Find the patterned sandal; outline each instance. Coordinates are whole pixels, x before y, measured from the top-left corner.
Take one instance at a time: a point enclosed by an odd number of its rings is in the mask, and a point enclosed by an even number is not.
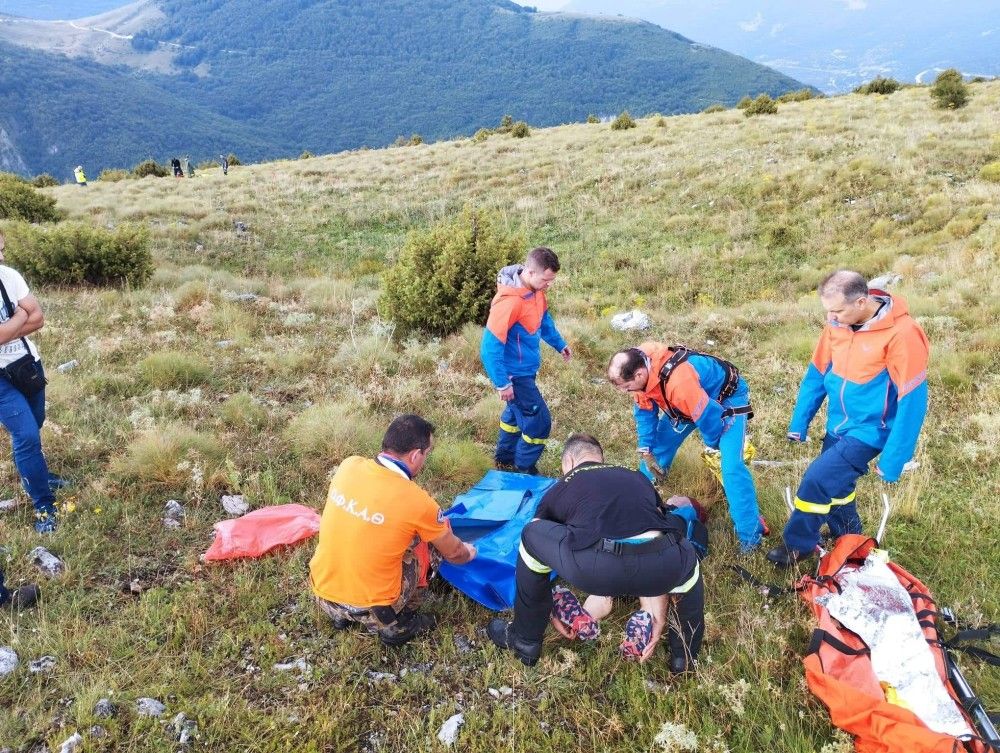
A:
[[[625,639],[620,646],[620,654],[625,661],[638,661],[648,645],[652,637],[652,616],[646,610],[638,610],[630,616],[625,628]]]
[[[585,641],[595,640],[600,634],[600,625],[583,607],[575,595],[568,589],[562,586],[556,586],[552,589],[553,605],[552,614],[564,625],[574,632],[577,639]]]

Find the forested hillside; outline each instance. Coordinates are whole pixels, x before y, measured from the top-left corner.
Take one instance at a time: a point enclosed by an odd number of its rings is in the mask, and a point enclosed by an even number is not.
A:
[[[631,20],[537,13],[504,0],[389,0],[382,2],[296,0],[262,3],[245,0],[163,0],[157,4],[167,17],[132,37],[134,51],[160,46],[175,50],[175,76],[101,66],[8,48],[0,74],[0,88],[12,94],[0,120],[30,171],[64,174],[80,161],[92,170],[127,164],[149,155],[164,159],[175,149],[205,158],[224,148],[253,159],[302,151],[329,152],[365,145],[384,145],[400,135],[419,133],[426,139],[448,138],[494,124],[506,112],[537,126],[580,121],[592,113],[606,116],[627,108],[636,113],[697,111],[714,102],[731,104],[747,93],[777,93],[801,87],[801,83],[721,50],[705,47],[651,24]],[[50,128],[33,125],[42,112]]]

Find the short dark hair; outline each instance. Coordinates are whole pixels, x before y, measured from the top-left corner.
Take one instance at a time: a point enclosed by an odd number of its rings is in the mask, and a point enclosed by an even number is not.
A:
[[[575,455],[582,450],[586,452],[595,452],[600,455],[602,461],[604,456],[602,447],[598,440],[591,435],[582,433],[573,433],[567,439],[564,444],[563,455]]]
[[[613,361],[620,355],[625,355],[626,357],[619,370],[618,376],[620,380],[626,382],[634,379],[638,370],[646,366],[646,357],[642,350],[634,347],[620,351],[614,355],[609,363],[609,371]]]
[[[543,271],[548,270],[555,272],[560,272],[560,263],[558,257],[554,251],[547,247],[537,247],[528,252],[525,263]]]
[[[382,450],[398,454],[404,454],[414,450],[425,450],[429,448],[435,428],[432,424],[416,414],[403,414],[394,419],[390,424],[386,431],[382,441]]]
[[[856,271],[848,270],[838,270],[824,277],[818,287],[819,296],[827,296],[834,293],[840,293],[846,301],[854,301],[870,294],[866,278]]]

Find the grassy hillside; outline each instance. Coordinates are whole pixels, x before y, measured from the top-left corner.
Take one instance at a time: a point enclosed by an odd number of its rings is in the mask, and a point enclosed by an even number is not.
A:
[[[48,54],[1,54],[0,88],[10,92],[0,120],[31,171],[64,175],[80,162],[93,174],[106,167],[126,167],[150,155],[162,161],[185,151],[199,161],[225,150],[253,159],[381,145],[416,132],[431,141],[493,125],[507,112],[536,126],[583,121],[591,113],[610,115],[629,107],[636,113],[698,111],[715,102],[735,103],[742,95],[766,92],[775,95],[803,86],[791,78],[718,49],[701,46],[653,24],[628,20],[535,13],[505,0],[386,0],[382,2],[301,0],[229,0],[161,0],[148,29],[120,28],[132,45],[115,54],[125,43],[91,29],[90,43],[59,41],[82,31],[61,23],[33,33],[33,43],[47,50],[71,49],[110,64],[98,67]],[[0,41],[17,43],[17,25],[0,24]],[[163,75],[165,51],[172,52],[175,75]],[[78,80],[69,79],[67,71],[83,68]],[[37,121],[56,125],[38,129]]]
[[[54,469],[79,483],[61,498],[67,510],[60,532],[44,541],[30,531],[28,508],[0,516],[8,573],[14,583],[34,576],[26,555],[42,542],[68,562],[68,573],[47,583],[40,610],[14,616],[0,638],[28,661],[48,653],[58,659],[50,674],[30,674],[24,666],[1,684],[0,746],[57,745],[74,731],[104,725],[108,737],[88,740],[87,750],[175,751],[170,725],[135,715],[135,699],[151,695],[198,722],[197,751],[435,750],[437,728],[454,712],[466,713],[456,751],[672,750],[656,739],[665,723],[687,725],[704,751],[846,752],[851,748],[804,686],[800,658],[812,626],[794,598],[771,602],[734,581],[726,566],[738,556],[720,491],[698,460],[698,441],[685,445],[665,492],[689,493],[713,504],[712,555],[705,563],[708,630],[701,668],[694,679],[672,680],[662,659],[641,667],[620,663],[615,651],[629,610],[619,606],[596,647],[565,644],[550,636],[542,663],[530,670],[487,647],[479,630],[491,615],[445,587],[435,589],[427,607],[440,617],[439,632],[395,652],[356,632],[334,634],[313,607],[304,578],[312,544],[259,561],[219,566],[199,565],[225,492],[243,492],[255,507],[291,501],[321,506],[330,472],[348,453],[371,452],[393,413],[418,410],[439,425],[439,446],[422,481],[445,507],[489,466],[499,405],[478,364],[478,326],[441,341],[396,341],[376,313],[379,273],[391,264],[406,234],[470,204],[493,208],[533,243],[551,243],[565,262],[550,307],[578,357],[567,366],[548,356],[539,379],[552,408],[556,441],[574,429],[595,432],[618,463],[634,463],[634,429],[627,400],[603,381],[609,353],[637,339],[610,330],[609,313],[638,306],[653,315],[655,337],[716,350],[745,369],[757,412],[751,430],[761,458],[799,464],[754,469],[763,510],[776,530],[786,517],[780,496],[818,447],[789,447],[783,436],[792,401],[823,317],[813,287],[826,270],[849,265],[871,275],[892,271],[932,342],[931,408],[917,457],[921,467],[890,490],[895,508],[886,542],[891,554],[970,621],[996,622],[999,437],[1000,185],[978,178],[981,166],[1000,157],[1000,83],[973,85],[971,105],[957,113],[932,110],[926,88],[784,105],[776,116],[747,119],[738,111],[640,121],[638,129],[614,133],[605,124],[561,126],[518,140],[500,136],[235,168],[228,175],[201,173],[195,180],[151,179],[50,190],[70,216],[97,224],[147,222],[153,233],[158,272],[145,290],[37,290],[49,322],[37,339],[49,367],[49,418],[43,438]],[[965,671],[989,707],[1000,707],[1000,675],[964,659]],[[859,506],[870,529],[877,518],[879,483],[868,477],[859,485]],[[181,498],[189,514],[179,531],[161,526],[163,504]],[[119,704],[116,717],[99,721],[91,710],[102,696]],[[741,563],[767,580],[780,579],[757,554]],[[307,673],[275,671],[273,664],[298,657],[312,665]],[[8,455],[0,479],[10,494],[20,487]],[[552,441],[542,471],[555,474],[560,443]],[[81,365],[62,375],[53,366],[75,357]]]

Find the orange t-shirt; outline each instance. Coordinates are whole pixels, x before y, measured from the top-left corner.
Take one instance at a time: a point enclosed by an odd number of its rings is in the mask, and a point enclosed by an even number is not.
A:
[[[391,605],[400,596],[403,555],[416,536],[428,542],[451,530],[437,502],[422,488],[399,471],[367,458],[352,455],[342,463],[333,477],[320,525],[317,549],[310,563],[310,578],[314,593],[325,600],[360,607]]]

